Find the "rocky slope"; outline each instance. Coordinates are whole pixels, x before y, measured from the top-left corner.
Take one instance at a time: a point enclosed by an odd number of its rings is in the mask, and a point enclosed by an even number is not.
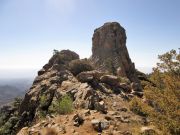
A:
[[[93,38],[93,53],[91,58],[80,60],[79,55],[74,52],[69,50],[55,51],[54,54],[47,64],[38,72],[38,75],[35,79],[32,86],[25,96],[18,109],[10,112],[10,116],[14,116],[16,113],[16,119],[9,118],[5,124],[10,121],[14,123],[10,127],[10,131],[6,134],[14,134],[19,130],[18,135],[25,135],[27,134],[34,135],[38,134],[43,135],[65,134],[72,135],[72,134],[77,135],[85,134],[94,135],[98,133],[101,134],[113,134],[117,135],[124,134],[128,135],[134,133],[137,127],[141,127],[147,123],[147,120],[132,113],[129,109],[127,101],[131,99],[134,95],[142,98],[143,94],[140,82],[136,74],[135,66],[130,60],[126,46],[126,38],[125,31],[117,22],[103,24],[103,26],[95,30]],[[73,112],[66,115],[58,115],[53,109],[53,104],[59,101],[65,95],[69,95],[73,102]],[[107,64],[106,59],[113,63]],[[44,116],[42,121],[42,113]]]

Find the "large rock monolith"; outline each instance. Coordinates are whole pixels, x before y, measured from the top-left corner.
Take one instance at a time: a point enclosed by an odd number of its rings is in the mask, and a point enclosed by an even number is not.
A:
[[[114,22],[105,23],[105,24],[99,28],[95,29],[92,40],[93,44],[92,49],[92,57],[90,58],[92,63],[98,70],[112,73],[119,76],[126,77],[132,82],[140,84],[139,83],[138,77],[137,77],[134,63],[130,59],[126,45],[126,34],[125,30],[119,23],[115,22]]]

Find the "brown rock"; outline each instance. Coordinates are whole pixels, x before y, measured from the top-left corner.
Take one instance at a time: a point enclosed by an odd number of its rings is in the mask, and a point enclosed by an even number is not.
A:
[[[81,82],[90,82],[95,79],[98,80],[100,80],[100,77],[105,74],[102,72],[96,71],[98,70],[92,70],[94,71],[89,71],[80,73],[77,77],[77,79]]]
[[[115,22],[108,22],[110,23],[105,23],[102,27],[98,28],[94,31],[94,34],[92,40],[93,41],[92,54],[91,60],[92,62],[98,70],[108,72],[115,74],[118,72],[118,74],[124,77],[128,77],[131,82],[136,82],[140,84],[137,76],[136,73],[135,67],[130,58],[128,52],[126,45],[126,35],[125,30],[119,23]]]
[[[75,114],[73,117],[74,122],[74,126],[78,127],[83,124],[84,120],[82,116],[78,114]]]
[[[102,83],[105,83],[112,86],[116,86],[119,85],[119,81],[118,77],[111,75],[105,75],[101,77],[100,80]]]

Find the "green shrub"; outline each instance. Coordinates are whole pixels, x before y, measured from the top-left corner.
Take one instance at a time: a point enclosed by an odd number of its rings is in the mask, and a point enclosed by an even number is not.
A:
[[[40,96],[40,106],[42,109],[45,105],[46,107],[46,104],[47,98],[45,94],[44,94]]]
[[[180,133],[180,54],[178,54],[175,50],[171,50],[171,51],[159,56],[160,63],[157,63],[157,67],[153,69],[153,71],[150,75],[150,81],[152,81],[155,85],[150,84],[152,83],[146,84],[144,86],[144,96],[146,100],[146,103],[142,102],[142,100],[135,98],[130,102],[130,106],[131,110],[137,114],[146,116],[150,119],[152,124],[153,124],[160,129],[163,133],[163,134],[172,135],[179,135]]]
[[[53,100],[51,104],[48,109],[48,113],[53,113],[64,114],[68,114],[72,112],[73,110],[73,102],[72,98],[68,95],[65,95],[60,98],[56,100]]]
[[[0,135],[8,135],[12,134],[13,130],[13,128],[19,119],[16,117],[11,117],[0,129]]]
[[[94,69],[93,68],[90,64],[87,59],[82,59],[84,60],[74,60],[69,63],[69,70],[74,74],[72,75],[77,75],[82,72],[86,71],[90,71]]]
[[[48,110],[50,114],[51,113],[66,114],[71,113],[73,110],[73,101],[70,96],[66,95],[65,94],[62,98],[55,100],[57,101],[52,101],[52,103]]]
[[[168,133],[174,135],[179,135],[180,133],[180,101],[180,91],[178,91],[171,89],[159,89],[155,87],[150,86],[145,88],[145,95],[151,104],[148,104],[153,107],[153,111],[152,109],[149,113],[149,116],[152,120],[154,124],[158,126],[164,133]]]
[[[22,98],[18,98],[18,97],[14,99],[13,106],[17,109],[19,109],[20,106],[22,101]]]
[[[38,113],[38,117],[41,119],[44,119],[46,116],[47,112],[42,110],[41,109]]]
[[[63,96],[59,103],[58,113],[63,114],[67,114],[72,112],[73,110],[73,102],[70,96],[66,95],[64,96]]]

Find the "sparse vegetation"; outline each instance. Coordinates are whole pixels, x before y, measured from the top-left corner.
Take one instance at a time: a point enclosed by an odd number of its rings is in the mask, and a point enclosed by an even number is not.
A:
[[[0,131],[0,135],[10,135],[13,131],[15,129],[13,129],[18,120],[18,118],[16,117],[11,117],[5,124],[1,126]]]
[[[49,112],[54,113],[63,114],[67,114],[72,112],[73,110],[73,101],[69,95],[65,95],[63,96],[59,99],[58,99],[55,101],[53,101],[49,109]]]
[[[63,114],[67,114],[72,112],[73,110],[73,102],[70,96],[66,95],[64,96],[63,96],[59,103],[59,106],[58,113]]]
[[[136,97],[134,97],[130,102],[130,110],[137,114],[141,116],[148,116],[148,111],[146,111],[150,109],[147,105],[142,102],[142,100]]]
[[[18,97],[14,99],[13,106],[17,109],[19,109],[20,105],[22,101],[22,98],[18,98]]]
[[[42,109],[46,106],[47,102],[47,98],[45,94],[44,94],[40,96],[40,108]]]
[[[175,50],[171,50],[171,51],[159,56],[160,62],[161,63],[157,63],[157,67],[156,68],[155,67],[153,72],[150,76],[151,82],[152,80],[154,84],[155,82],[156,87],[149,84],[145,87],[144,94],[146,99],[145,103],[144,103],[136,98],[133,99],[130,103],[131,110],[138,114],[146,114],[145,116],[149,117],[152,121],[154,125],[158,126],[163,132],[165,134],[179,135],[180,133],[180,80],[180,54],[177,54]]]

